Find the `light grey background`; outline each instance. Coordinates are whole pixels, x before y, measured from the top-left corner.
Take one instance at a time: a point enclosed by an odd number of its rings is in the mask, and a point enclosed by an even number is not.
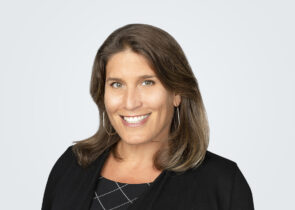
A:
[[[169,32],[181,45],[197,77],[208,114],[211,131],[211,137],[209,150],[237,162],[252,189],[256,209],[276,210],[281,209],[288,210],[295,209],[294,200],[294,126],[295,110],[294,35],[294,1],[250,0],[241,1],[233,0],[222,1],[216,0],[182,1],[103,1],[87,0],[49,1],[1,1],[0,8],[1,37],[0,42],[0,91],[1,96],[0,123],[1,154],[0,209],[40,209],[44,190],[48,175],[55,161],[73,141],[86,138],[95,133],[98,126],[98,111],[89,94],[91,67],[97,50],[108,35],[117,28],[129,23],[145,23],[155,25]]]

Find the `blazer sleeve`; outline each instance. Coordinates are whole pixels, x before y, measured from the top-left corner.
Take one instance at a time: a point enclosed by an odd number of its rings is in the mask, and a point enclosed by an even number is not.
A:
[[[254,210],[254,206],[252,193],[250,188],[245,178],[237,165],[236,164],[236,169],[233,181],[231,197],[231,205],[230,210]]]
[[[42,210],[50,210],[51,208],[52,202],[54,198],[55,191],[57,184],[61,177],[64,173],[65,170],[71,161],[73,155],[74,155],[72,151],[72,146],[71,146],[67,148],[67,149],[59,158],[56,162],[51,170],[50,174],[49,174],[45,189],[43,196],[42,206]]]

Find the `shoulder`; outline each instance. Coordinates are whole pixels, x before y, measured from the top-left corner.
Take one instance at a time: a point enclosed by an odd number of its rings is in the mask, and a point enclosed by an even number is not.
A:
[[[61,155],[58,160],[59,161],[64,160],[68,160],[73,158],[74,157],[73,146],[73,145],[69,146],[68,147]]]
[[[246,179],[242,173],[237,163],[234,161],[209,151],[207,151],[205,157],[204,161],[202,162],[200,166],[192,170],[192,177],[199,179],[202,183],[207,183],[203,186],[209,189],[214,190],[219,192],[219,195],[223,194],[223,196],[227,195],[228,197],[232,197],[232,202],[236,202],[236,204],[245,202],[248,205],[253,205],[252,198],[252,193],[249,185]],[[238,200],[241,198],[243,200]]]
[[[207,151],[204,159],[201,165],[200,166],[207,170],[216,172],[225,173],[232,172],[236,170],[237,164],[236,162],[225,157],[219,155],[210,151]]]
[[[212,183],[231,183],[234,178],[235,174],[236,173],[238,168],[237,163],[232,160],[216,154],[210,151],[207,151],[204,159],[202,163],[196,168],[192,169],[193,174],[197,174],[199,176],[204,178]]]
[[[74,153],[73,151],[73,147],[72,145],[68,147],[57,160],[54,167],[60,168],[59,167],[64,165],[67,164],[74,162],[75,162],[76,158]]]
[[[54,180],[55,180],[61,176],[68,167],[72,164],[78,163],[77,162],[74,153],[72,149],[72,146],[69,146],[60,156],[57,160],[52,168],[50,173],[49,175],[49,179]]]
[[[55,163],[50,172],[47,181],[45,189],[43,196],[42,207],[42,209],[51,209],[52,202],[54,198],[56,187],[60,181],[63,175],[69,167],[68,166],[75,162],[75,158],[74,154],[72,150],[72,146],[69,146],[58,159]]]
[[[251,189],[246,179],[240,169],[237,163],[232,160],[226,158],[211,152],[207,151],[205,158],[199,169],[203,177],[206,177],[202,180],[206,180],[208,185],[211,189],[215,189],[219,193],[220,197],[227,198],[230,202],[231,209],[254,209],[253,198]]]
[[[166,191],[178,193],[182,191],[185,197],[192,198],[192,201],[196,206],[205,203],[214,206],[221,206],[222,209],[242,209],[253,210],[253,201],[251,189],[239,168],[236,162],[227,158],[221,156],[209,151],[207,151],[203,162],[197,167],[188,170],[183,173],[178,174],[172,173],[172,179]]]

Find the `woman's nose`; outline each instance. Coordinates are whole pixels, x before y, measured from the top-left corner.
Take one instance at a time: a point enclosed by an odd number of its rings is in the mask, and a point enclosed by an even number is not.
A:
[[[129,110],[133,110],[141,106],[142,102],[141,101],[140,93],[139,92],[136,88],[128,88],[126,91],[125,95],[124,96],[124,100],[125,108]]]

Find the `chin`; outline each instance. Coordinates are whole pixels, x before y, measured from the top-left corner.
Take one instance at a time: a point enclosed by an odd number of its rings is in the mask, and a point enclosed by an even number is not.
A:
[[[128,137],[123,139],[127,139],[129,140],[125,140],[121,139],[121,141],[127,144],[133,145],[146,143],[149,141],[142,138],[134,138]]]

